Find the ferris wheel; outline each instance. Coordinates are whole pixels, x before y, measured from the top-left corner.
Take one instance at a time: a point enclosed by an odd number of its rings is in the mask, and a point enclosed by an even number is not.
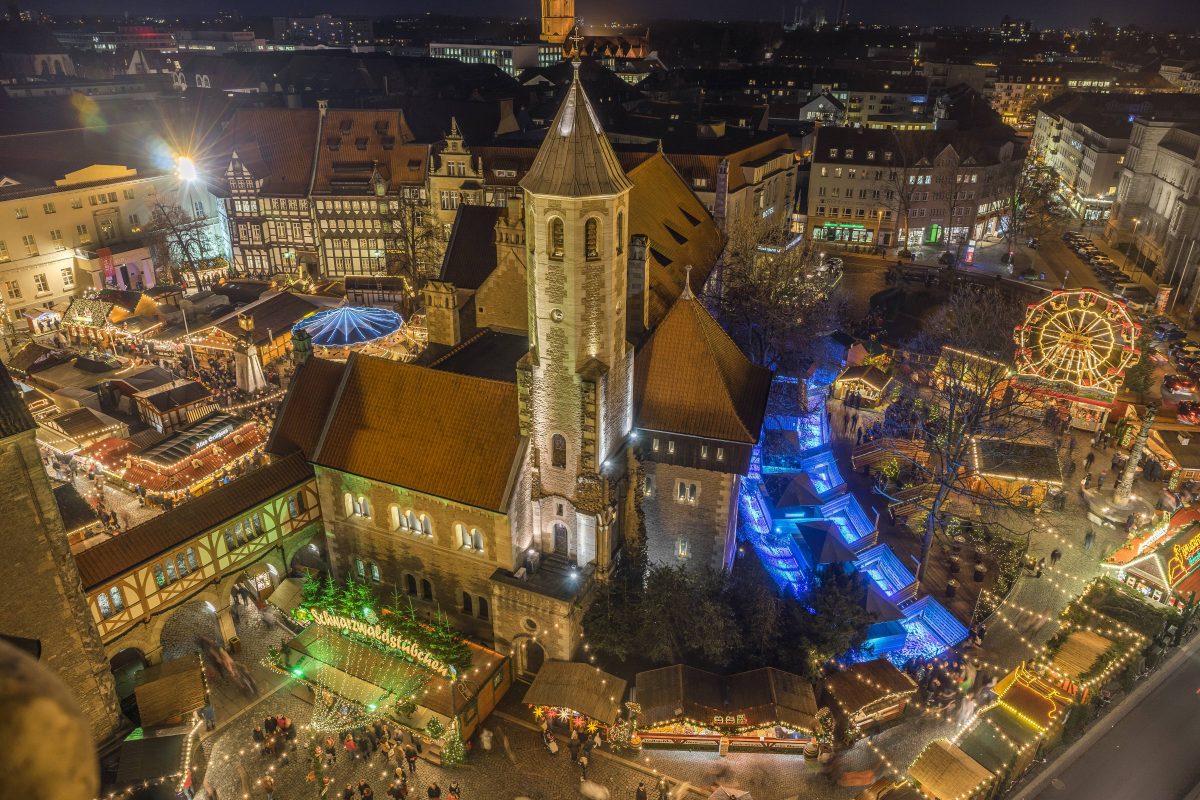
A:
[[[1019,373],[1053,383],[1067,383],[1077,387],[1115,393],[1120,386],[1125,370],[1136,362],[1140,355],[1136,345],[1141,327],[1133,321],[1123,303],[1094,290],[1082,289],[1055,292],[1040,302],[1029,306],[1024,322],[1016,328],[1014,336],[1017,346],[1015,359]]]

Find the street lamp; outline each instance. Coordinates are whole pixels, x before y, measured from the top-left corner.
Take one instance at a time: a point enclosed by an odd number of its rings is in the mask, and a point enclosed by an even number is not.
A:
[[[187,156],[176,156],[175,163],[175,171],[178,178],[183,181],[189,183],[194,181],[198,178],[198,173],[196,165],[193,159]]]
[[[1138,226],[1140,223],[1140,218],[1133,218],[1134,224],[1131,241],[1130,243],[1131,247],[1136,246],[1136,237]],[[1130,253],[1127,248],[1124,265],[1128,269]]]

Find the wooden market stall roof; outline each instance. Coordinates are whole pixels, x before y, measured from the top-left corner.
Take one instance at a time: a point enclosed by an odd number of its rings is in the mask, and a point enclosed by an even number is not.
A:
[[[868,365],[860,365],[846,368],[837,378],[836,382],[853,382],[862,383],[869,386],[877,391],[882,392],[891,381],[890,376],[876,367]]]
[[[139,674],[135,691],[142,727],[150,727],[204,707],[208,702],[207,693],[201,660],[198,653],[148,667]]]
[[[981,476],[1012,480],[1016,479],[1058,485],[1062,484],[1062,472],[1057,448],[1048,445],[999,439],[973,439],[972,453],[974,469]]]
[[[602,671],[588,664],[554,660],[544,662],[523,700],[526,705],[568,708],[610,726],[617,721],[627,685],[625,680]]]
[[[1078,630],[1070,633],[1052,659],[1052,667],[1056,673],[1066,678],[1076,679],[1091,670],[1107,650],[1113,645],[1112,641],[1091,631]]]
[[[676,665],[639,673],[636,677],[636,697],[643,710],[638,722],[645,728],[686,719],[708,724],[716,716],[745,716],[744,722],[737,723],[738,727],[750,728],[758,726],[781,724],[797,730],[812,731],[817,708],[816,699],[811,684],[802,676],[769,667],[723,676],[684,665]]]
[[[938,739],[929,743],[909,768],[909,777],[917,783],[925,794],[937,800],[967,800],[976,796],[993,777],[992,773],[946,739]]]
[[[871,705],[884,699],[890,695],[908,696],[916,692],[917,684],[906,674],[898,669],[889,660],[881,658],[873,661],[852,664],[830,675],[825,682],[826,689],[833,695],[847,713],[854,714]]]

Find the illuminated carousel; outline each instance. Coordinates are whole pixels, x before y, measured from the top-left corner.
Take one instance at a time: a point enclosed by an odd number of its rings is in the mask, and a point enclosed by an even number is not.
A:
[[[346,359],[352,351],[403,361],[412,360],[425,346],[424,326],[417,320],[406,321],[400,314],[390,310],[376,307],[343,305],[314,313],[296,323],[292,329],[294,338],[308,338],[314,355],[329,359]]]
[[[1092,431],[1102,428],[1111,410],[1126,370],[1138,360],[1140,353],[1136,346],[1141,327],[1130,317],[1124,303],[1091,289],[1055,291],[1043,300],[1029,306],[1024,322],[1016,328],[1014,336],[1017,347],[1015,358],[1019,384],[1028,391],[1038,411],[1053,407],[1075,427]]]

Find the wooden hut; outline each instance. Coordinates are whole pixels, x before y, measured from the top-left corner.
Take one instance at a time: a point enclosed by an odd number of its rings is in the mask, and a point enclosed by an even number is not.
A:
[[[934,800],[978,800],[989,796],[994,778],[992,773],[946,739],[938,739],[929,743],[908,769],[909,777],[919,788],[925,796]]]
[[[893,719],[902,714],[909,700],[918,688],[915,682],[886,659],[879,659],[872,661],[854,664],[832,674],[826,679],[825,687],[832,699],[834,707],[844,715],[848,724],[859,728]]]

